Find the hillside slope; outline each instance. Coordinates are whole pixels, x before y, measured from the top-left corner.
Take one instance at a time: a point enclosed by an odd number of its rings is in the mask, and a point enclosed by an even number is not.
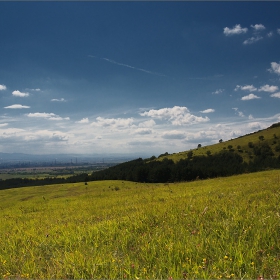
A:
[[[238,138],[223,142],[220,142],[216,144],[206,146],[191,150],[184,151],[179,153],[164,155],[160,155],[158,159],[163,160],[164,158],[171,159],[175,162],[179,161],[180,159],[184,159],[188,157],[188,153],[192,150],[193,156],[207,155],[207,152],[213,155],[223,150],[230,150],[241,155],[244,161],[248,162],[255,157],[253,148],[262,144],[268,144],[274,154],[274,158],[280,156],[280,122],[275,124],[274,124],[266,129],[262,130],[239,137]]]
[[[140,158],[136,160],[120,164],[102,171],[92,173],[89,180],[126,180],[142,182],[151,182],[155,183],[162,182],[190,181],[198,178],[202,179],[233,175],[270,169],[280,168],[280,122],[266,129],[225,142],[220,141],[220,143],[187,151],[181,153],[169,155],[168,153],[162,154],[158,158],[154,157],[144,160]]]

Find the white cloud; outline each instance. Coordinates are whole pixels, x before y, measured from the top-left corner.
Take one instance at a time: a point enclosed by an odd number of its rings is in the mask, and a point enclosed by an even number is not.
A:
[[[272,94],[269,96],[273,97],[280,98],[280,92]]]
[[[148,120],[139,124],[139,127],[148,127],[146,128],[151,127],[152,127],[157,124],[156,123],[153,119],[149,120]]]
[[[263,128],[263,125],[259,122],[251,122],[253,123],[249,123],[248,126],[250,129],[255,129],[255,130]]]
[[[21,109],[30,108],[30,106],[27,106],[19,104],[16,104],[12,105],[4,107],[4,108],[9,109]]]
[[[134,134],[145,135],[152,134],[152,130],[148,128],[139,128],[135,130]]]
[[[8,125],[8,123],[2,123],[1,125],[0,123],[0,127],[4,127]]]
[[[256,99],[260,99],[260,97],[256,96],[257,95],[250,93],[252,94],[246,95],[248,96],[244,96],[240,99],[243,100],[249,100]]]
[[[169,122],[170,120],[173,125],[180,125],[178,126],[192,124],[197,123],[206,122],[210,121],[208,117],[202,118],[204,117],[198,117],[191,114],[187,107],[174,106],[173,108],[165,108],[157,110],[152,109],[143,113],[140,113],[141,116],[146,116],[154,118],[164,120],[162,119],[167,119]]]
[[[273,36],[273,32],[272,31],[267,34],[268,37],[272,37]]]
[[[50,120],[70,120],[70,118],[69,117],[63,118],[58,115],[57,115],[53,113],[42,113],[36,112],[38,113],[31,113],[27,114],[28,117],[35,118],[42,118]]]
[[[82,120],[78,121],[76,121],[76,123],[85,124],[85,123],[89,123],[89,119],[87,118],[83,118]]]
[[[277,32],[280,36],[280,27],[278,30],[277,28]]]
[[[246,33],[248,30],[248,28],[242,28],[240,24],[235,25],[232,29],[231,29],[227,27],[224,28],[224,32],[223,33],[227,36],[234,35],[243,34],[241,33]]]
[[[126,118],[128,119],[120,118],[109,118],[97,117],[96,120],[96,122],[93,122],[92,125],[104,127],[116,127],[114,128],[128,127],[132,125],[134,121],[133,118]]]
[[[253,115],[250,114],[248,117],[250,120],[254,119]]]
[[[214,92],[211,93],[213,94],[219,94],[223,92],[225,90],[223,89],[219,89]]]
[[[16,90],[12,92],[12,95],[19,97],[28,97],[29,95],[29,93],[19,92],[21,91]]]
[[[267,70],[270,71],[272,73],[274,73],[280,75],[280,64],[279,64],[275,62],[271,62],[271,68]]]
[[[247,85],[243,86],[237,85],[235,89],[234,89],[235,91],[239,90],[239,89],[244,91],[248,91],[252,92],[257,90],[257,88],[256,88],[252,85]]]
[[[6,90],[7,89],[5,85],[0,85],[0,90]]]
[[[255,43],[260,40],[264,38],[260,36],[256,36],[258,37],[253,37],[249,38],[242,43],[246,45]]]
[[[181,131],[173,130],[174,131],[170,131],[163,133],[162,138],[167,139],[184,139],[186,137],[185,133]]]
[[[199,112],[204,113],[212,113],[216,111],[213,109],[207,109]]]
[[[31,89],[31,91],[35,91],[38,92],[42,90],[38,88],[37,88],[35,89]]]
[[[262,24],[254,24],[256,25],[251,25],[252,28],[256,31],[260,31],[266,29],[264,25]]]
[[[67,101],[63,98],[59,98],[61,99],[51,99],[52,102],[63,102]]]
[[[260,91],[271,92],[271,93],[276,91],[278,90],[278,86],[270,86],[267,84],[265,85],[261,87],[260,87],[258,91]]]

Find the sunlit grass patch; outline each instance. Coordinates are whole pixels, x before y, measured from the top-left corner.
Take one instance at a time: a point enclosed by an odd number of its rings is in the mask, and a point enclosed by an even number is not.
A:
[[[257,278],[261,276],[268,278],[280,278],[280,250],[279,246],[280,224],[280,194],[279,171],[264,172],[188,183],[160,184],[146,184],[121,181],[110,181],[57,185],[4,190],[0,192],[1,203],[0,228],[0,278],[72,278],[87,279],[91,278],[130,279],[187,279],[191,278],[224,279]]]

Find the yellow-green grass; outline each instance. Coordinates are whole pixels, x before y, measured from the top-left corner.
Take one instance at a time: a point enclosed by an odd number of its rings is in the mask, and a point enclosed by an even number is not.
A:
[[[207,155],[207,151],[211,151],[211,154],[215,154],[225,149],[228,150],[228,146],[231,145],[235,152],[243,157],[244,161],[248,162],[250,158],[250,154],[245,151],[252,152],[252,149],[248,148],[248,143],[251,142],[257,145],[261,143],[259,136],[264,136],[264,141],[266,141],[271,147],[276,156],[280,156],[280,152],[276,152],[274,149],[274,140],[279,142],[280,136],[280,126],[278,127],[270,128],[251,134],[246,135],[242,137],[229,140],[224,142],[206,146],[198,148],[192,150],[194,156]],[[175,162],[177,162],[181,159],[186,159],[189,150],[158,158],[162,160],[165,158],[171,159]],[[238,146],[240,146],[240,150],[242,150],[242,153],[238,152]]]
[[[280,193],[279,170],[229,177],[186,183],[162,184],[146,184],[123,181],[106,181],[46,186],[4,190],[0,191],[0,278],[16,278],[105,279],[172,279],[194,278],[207,279],[230,278],[256,278],[260,276],[267,278],[280,278]]]

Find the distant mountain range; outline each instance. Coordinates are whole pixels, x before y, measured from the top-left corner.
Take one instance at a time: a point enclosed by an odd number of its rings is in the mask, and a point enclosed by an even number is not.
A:
[[[116,163],[128,161],[144,155],[134,154],[125,155],[123,154],[65,154],[45,154],[39,155],[35,154],[15,153],[6,153],[0,152],[0,164],[9,163],[21,163],[26,162],[35,163],[33,162],[40,163],[69,163],[78,164],[85,163],[112,162]]]

